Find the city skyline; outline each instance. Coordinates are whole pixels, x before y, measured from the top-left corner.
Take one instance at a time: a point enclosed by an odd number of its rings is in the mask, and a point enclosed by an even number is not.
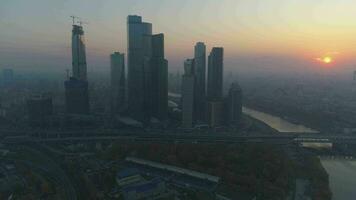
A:
[[[182,69],[184,59],[193,53],[192,47],[198,40],[209,44],[208,49],[214,46],[223,46],[226,50],[226,69],[231,70],[237,69],[242,71],[253,70],[260,70],[278,72],[288,71],[309,72],[310,70],[321,71],[345,72],[354,68],[352,43],[356,40],[353,36],[355,29],[351,20],[355,12],[348,0],[338,1],[309,2],[305,4],[301,2],[270,0],[262,2],[258,1],[247,2],[226,0],[217,2],[211,1],[183,1],[182,3],[172,2],[160,4],[160,9],[155,13],[155,6],[159,1],[129,3],[125,1],[118,2],[110,1],[104,5],[98,6],[99,2],[70,1],[58,2],[37,1],[34,4],[19,0],[8,2],[2,2],[0,13],[1,18],[0,23],[2,27],[7,27],[0,34],[1,67],[12,67],[21,69],[63,70],[70,68],[70,55],[67,51],[70,46],[68,39],[71,35],[65,31],[71,25],[69,16],[74,13],[89,23],[85,26],[87,43],[88,71],[109,70],[111,66],[106,56],[115,50],[127,54],[126,47],[126,33],[125,20],[127,15],[134,14],[144,16],[146,20],[154,23],[156,28],[166,35],[166,56],[172,70]],[[327,56],[332,59],[329,65],[320,61],[330,60]],[[209,15],[213,9],[217,10],[214,15]],[[196,8],[200,14],[194,15]]]

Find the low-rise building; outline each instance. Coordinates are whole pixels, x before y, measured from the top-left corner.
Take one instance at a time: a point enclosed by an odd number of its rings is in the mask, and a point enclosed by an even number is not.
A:
[[[119,186],[121,187],[126,186],[128,185],[137,183],[143,181],[143,179],[141,175],[140,174],[139,170],[138,170],[134,168],[127,168],[129,169],[125,169],[117,173],[116,177],[116,181]]]
[[[149,199],[154,199],[160,196],[165,193],[166,187],[165,189],[165,184],[161,179],[157,178],[150,181],[142,182],[124,187],[122,190],[124,199],[127,200]]]

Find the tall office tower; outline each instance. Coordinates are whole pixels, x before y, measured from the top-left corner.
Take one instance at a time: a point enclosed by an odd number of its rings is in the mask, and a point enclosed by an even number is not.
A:
[[[148,36],[152,35],[152,24],[148,23],[142,22],[142,16],[130,15],[127,19],[127,26],[128,48],[128,104],[130,112],[135,119],[142,120],[144,119],[145,109],[145,68],[144,64],[149,53],[149,48],[147,43],[149,40],[144,36]]]
[[[87,81],[79,80],[75,78],[71,77],[69,80],[65,81],[65,93],[66,107],[67,113],[72,114],[88,114],[89,112],[89,102],[88,87],[88,83]]]
[[[195,120],[194,119],[194,106],[195,86],[194,63],[194,59],[187,59],[184,63],[184,74],[182,78],[182,127],[185,128],[192,128]]]
[[[214,47],[211,52],[208,58],[208,79],[207,96],[208,102],[207,104],[208,108],[207,117],[210,127],[216,127],[221,125],[223,121],[223,48]]]
[[[206,47],[204,43],[202,42],[198,42],[195,46],[194,52],[195,70],[196,83],[195,94],[195,111],[197,119],[197,120],[201,121],[205,121],[206,119],[206,66]]]
[[[222,100],[223,96],[223,48],[218,47],[214,47],[211,52],[208,59],[208,78],[207,97],[209,101]]]
[[[229,92],[227,99],[227,119],[230,125],[235,126],[237,126],[241,119],[242,111],[242,91],[238,83],[237,82],[233,82],[230,87]]]
[[[87,68],[86,57],[85,44],[83,27],[79,25],[73,24],[72,35],[72,63],[73,77],[79,80],[86,81],[87,79]]]
[[[149,79],[151,89],[146,91],[151,93],[150,98],[151,96],[151,112],[152,110],[151,116],[156,118],[160,120],[164,120],[167,118],[168,106],[168,62],[164,56],[164,34],[157,34],[152,36],[151,41],[151,45],[152,49],[151,54],[149,65],[150,65],[150,75]]]
[[[84,32],[82,26],[77,25],[73,23],[72,38],[72,69],[73,77],[72,77],[64,83],[65,87],[65,95],[66,107],[67,113],[74,114],[89,114],[89,98],[87,76],[87,70],[85,49],[84,36]]]
[[[116,114],[120,112],[124,109],[125,103],[125,81],[126,83],[125,76],[125,63],[124,54],[123,54],[119,52],[115,52],[110,56],[111,66],[111,109],[112,113]]]
[[[141,117],[136,117],[136,119],[142,120],[142,115],[143,117],[143,121],[148,123],[151,119],[152,113],[153,112],[152,105],[153,105],[152,80],[153,72],[151,66],[152,45],[152,35],[144,35],[143,37],[142,35],[142,39],[143,47],[142,45],[143,55],[143,80],[144,84],[143,88],[143,107]]]

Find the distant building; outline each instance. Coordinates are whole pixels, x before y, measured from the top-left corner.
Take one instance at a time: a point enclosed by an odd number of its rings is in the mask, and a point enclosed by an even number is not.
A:
[[[72,35],[72,67],[73,77],[77,79],[77,80],[86,81],[87,79],[87,71],[86,54],[85,43],[83,27],[78,25],[73,24]]]
[[[204,43],[203,42],[199,42],[195,45],[194,52],[195,71],[194,73],[196,78],[195,93],[195,106],[196,119],[201,122],[207,121],[206,120],[206,47]]]
[[[194,73],[194,60],[192,59],[187,59],[184,63],[184,68],[185,72],[182,78],[182,127],[185,128],[192,128],[194,124],[194,105],[195,87],[195,83],[196,79]]]
[[[6,117],[6,110],[2,105],[0,102],[0,119],[2,116],[2,118]]]
[[[223,48],[218,47],[214,47],[211,52],[208,59],[208,70],[207,93],[207,97],[209,101],[222,100],[223,96]]]
[[[48,117],[52,115],[53,113],[53,108],[52,97],[48,95],[35,95],[27,99],[27,108],[28,118],[31,125],[38,125],[40,126],[48,124],[49,120]]]
[[[122,111],[125,105],[125,82],[126,84],[125,75],[125,63],[124,54],[118,53],[120,52],[116,52],[112,54],[111,54],[110,58],[111,64],[111,111],[114,113],[118,113]]]
[[[3,69],[2,72],[2,81],[4,85],[8,85],[12,83],[14,80],[14,74],[13,69]]]
[[[217,127],[223,125],[224,113],[224,105],[223,101],[210,101],[207,103],[208,117],[208,123],[211,128]]]
[[[152,36],[152,24],[148,23],[142,22],[142,17],[135,15],[131,15],[127,17],[127,27],[128,49],[128,105],[131,116],[138,120],[143,120],[145,113],[145,73],[144,66],[145,58],[148,52],[144,50],[151,49],[146,45],[150,45],[144,42],[144,36]]]
[[[88,86],[88,82],[86,81],[80,80],[73,78],[68,79],[70,80],[65,81],[65,95],[66,109],[67,113],[72,114],[89,114],[89,101]]]
[[[227,119],[230,125],[239,125],[237,124],[241,121],[242,109],[242,91],[238,83],[236,82],[234,83],[232,83],[230,89],[229,88],[229,93],[227,99]]]

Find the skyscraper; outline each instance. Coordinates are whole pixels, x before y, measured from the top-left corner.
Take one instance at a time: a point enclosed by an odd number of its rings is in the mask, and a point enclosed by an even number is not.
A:
[[[167,119],[168,99],[168,62],[164,56],[164,34],[157,34],[152,36],[152,40],[151,42],[152,48],[152,52],[150,61],[151,75],[151,88],[150,93],[151,91],[152,105],[152,116],[158,119],[163,120]]]
[[[82,26],[73,24],[72,35],[72,67],[73,77],[79,80],[86,81],[87,79],[87,68],[86,57],[85,44],[83,27]]]
[[[207,120],[210,127],[217,127],[222,125],[223,124],[224,114],[224,105],[223,101],[219,101],[215,100],[216,101],[209,101],[207,104],[207,111],[208,115],[207,116],[208,120]]]
[[[195,46],[194,53],[195,71],[194,73],[196,78],[195,99],[195,111],[197,119],[197,120],[201,121],[205,121],[206,119],[206,66],[206,47],[204,43],[202,42],[198,42]]]
[[[219,47],[214,47],[211,52],[208,59],[208,82],[207,93],[207,97],[209,101],[222,100],[223,96],[223,48]]]
[[[130,112],[134,118],[140,120],[144,120],[145,106],[145,69],[144,71],[145,56],[149,51],[144,50],[150,49],[145,41],[144,36],[148,36],[152,35],[152,24],[148,23],[142,22],[142,16],[130,15],[127,19],[127,27],[128,49],[128,104]]]
[[[194,70],[195,72],[194,65],[194,59],[187,59],[184,63],[184,74],[182,78],[182,127],[185,128],[192,128],[194,123],[194,107],[195,85],[195,79]]]
[[[124,54],[123,54],[119,52],[115,52],[110,56],[111,66],[111,111],[114,113],[118,113],[123,110],[123,109],[125,105],[125,81],[126,83],[125,76],[125,63]]]
[[[87,77],[87,68],[85,48],[84,34],[83,27],[75,24],[73,24],[72,37],[72,72],[73,76],[68,79],[70,80],[65,81],[64,86],[65,84],[65,95],[66,107],[67,113],[74,114],[89,114],[89,97]]]
[[[240,121],[242,113],[242,91],[238,83],[237,82],[233,82],[230,87],[229,92],[227,99],[227,119],[230,125],[237,126]]]
[[[223,121],[223,48],[214,47],[211,52],[208,58],[208,81],[207,94],[208,104],[207,102],[208,110],[208,114],[207,116],[209,125],[212,127],[216,127],[221,125]]]

